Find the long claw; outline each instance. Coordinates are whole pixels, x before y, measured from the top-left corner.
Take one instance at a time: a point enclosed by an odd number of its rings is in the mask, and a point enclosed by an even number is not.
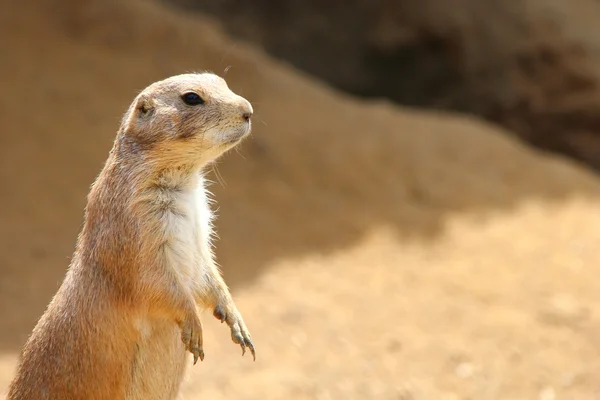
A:
[[[196,348],[193,354],[194,356],[194,363],[193,363],[195,366],[199,358],[201,362],[202,361],[204,360],[204,352],[202,349],[198,349]]]
[[[251,342],[247,344],[253,357],[253,361],[256,361],[256,356],[254,347],[252,343]]]

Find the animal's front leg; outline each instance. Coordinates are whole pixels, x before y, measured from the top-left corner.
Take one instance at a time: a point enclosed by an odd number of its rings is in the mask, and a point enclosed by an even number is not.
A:
[[[203,303],[213,308],[213,315],[222,322],[226,322],[231,331],[231,337],[233,342],[240,345],[242,349],[242,355],[244,355],[247,347],[250,351],[255,361],[256,358],[254,345],[250,334],[241,315],[234,302],[228,288],[223,279],[219,271],[215,265],[210,265],[205,271],[205,279],[208,284],[208,291],[204,293]]]
[[[156,307],[170,314],[181,329],[181,339],[185,346],[186,350],[193,354],[195,365],[198,359],[203,360],[204,358],[202,325],[196,309],[196,305],[193,296],[185,286],[180,281],[177,275],[167,270],[162,274],[154,274],[146,279],[141,280],[139,289],[148,300],[152,307]]]

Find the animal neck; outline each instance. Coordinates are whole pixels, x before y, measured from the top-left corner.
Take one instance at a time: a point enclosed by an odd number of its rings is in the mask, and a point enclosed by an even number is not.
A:
[[[195,188],[198,184],[204,168],[204,164],[200,162],[183,162],[176,159],[170,159],[158,155],[150,149],[140,147],[135,143],[119,140],[113,149],[109,161],[122,177],[127,177],[125,184],[132,187],[134,193],[151,188],[170,189],[177,191],[182,191]]]
[[[156,171],[150,179],[148,183],[152,186],[167,190],[182,191],[182,192],[195,189],[200,182],[201,176],[201,168],[189,165],[179,165],[171,167],[171,166],[158,169]]]

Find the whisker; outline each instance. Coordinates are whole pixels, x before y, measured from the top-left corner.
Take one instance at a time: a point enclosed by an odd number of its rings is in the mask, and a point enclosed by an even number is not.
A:
[[[216,162],[212,164],[212,168],[217,180],[222,187],[226,187],[226,183],[220,172],[219,167],[218,169],[218,165]]]

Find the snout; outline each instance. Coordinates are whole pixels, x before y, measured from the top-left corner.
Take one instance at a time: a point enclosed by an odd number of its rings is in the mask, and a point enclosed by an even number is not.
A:
[[[242,117],[245,121],[250,122],[250,120],[253,114],[253,108],[251,104],[247,100],[243,99],[242,105],[240,106],[240,110]]]

